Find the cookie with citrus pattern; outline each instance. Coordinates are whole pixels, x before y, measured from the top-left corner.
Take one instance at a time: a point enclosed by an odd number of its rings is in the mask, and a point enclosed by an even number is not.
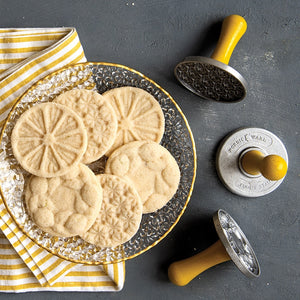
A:
[[[48,102],[33,106],[22,114],[16,123],[12,132],[11,141],[13,152],[16,159],[25,170],[37,176],[46,177],[51,177],[60,176],[68,172],[80,162],[87,148],[87,133],[82,120],[75,112],[65,106],[54,103]]]
[[[150,140],[156,142],[160,142],[164,133],[164,124],[165,126],[164,116],[160,105],[156,99],[149,93],[142,89],[134,87],[127,86],[125,87],[115,88],[104,93],[103,95],[109,102],[112,106],[116,114],[118,122],[118,126],[117,135],[114,143],[106,155],[110,155],[114,150],[123,145],[133,141],[146,140]]]

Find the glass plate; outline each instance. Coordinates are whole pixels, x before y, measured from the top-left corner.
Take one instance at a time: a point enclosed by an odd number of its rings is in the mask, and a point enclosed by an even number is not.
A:
[[[133,69],[120,65],[108,63],[83,63],[64,68],[51,74],[39,81],[20,98],[9,115],[1,133],[0,160],[0,172],[1,194],[8,211],[17,224],[28,237],[47,250],[60,257],[77,263],[98,264],[114,263],[134,257],[153,247],[169,233],[178,221],[185,209],[191,195],[196,173],[196,152],[192,133],[185,117],[178,106],[169,94],[153,81]],[[172,199],[161,209],[154,213],[143,215],[139,230],[131,240],[115,248],[100,248],[84,241],[77,236],[69,238],[61,238],[52,236],[39,229],[30,218],[25,209],[23,198],[23,192],[24,184],[29,174],[20,167],[13,155],[10,140],[12,130],[19,116],[29,108],[37,103],[51,101],[58,95],[73,88],[97,90],[100,94],[114,87],[131,86],[142,88],[154,96],[161,105],[165,118],[165,132],[161,144],[170,151],[175,158],[180,168],[181,178],[178,190]],[[101,159],[89,166],[96,173],[101,173],[106,159]]]

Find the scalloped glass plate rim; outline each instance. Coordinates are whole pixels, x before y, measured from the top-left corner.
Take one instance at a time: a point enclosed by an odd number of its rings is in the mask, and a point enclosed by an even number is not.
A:
[[[84,264],[97,265],[103,265],[121,262],[126,260],[131,259],[145,252],[155,246],[169,234],[178,222],[185,210],[190,199],[193,190],[196,174],[197,161],[195,144],[192,132],[189,125],[187,120],[181,109],[170,94],[166,91],[159,85],[151,79],[144,75],[140,72],[136,70],[126,66],[119,64],[107,62],[86,62],[84,63],[78,63],[73,65],[69,65],[59,69],[51,73],[40,79],[35,83],[21,95],[13,106],[7,117],[3,126],[0,133],[0,144],[2,143],[3,135],[11,117],[14,111],[18,105],[26,95],[36,88],[39,84],[48,79],[56,75],[65,70],[79,66],[91,66],[96,65],[116,67],[124,69],[130,71],[147,80],[150,82],[160,90],[171,100],[173,104],[176,108],[183,119],[189,134],[191,140],[194,159],[193,168],[193,176],[189,192],[184,206],[174,222],[165,233],[150,245],[143,249],[139,252],[127,257],[123,257],[123,258],[112,261],[103,262],[93,261],[85,261]],[[16,219],[14,215],[11,211],[6,201],[0,183],[0,195],[2,199],[0,199],[4,204],[7,211],[14,221],[20,230],[29,238],[38,245],[52,254],[56,256],[65,260],[77,263],[81,263],[83,262],[72,258],[61,255],[43,245],[30,235]]]

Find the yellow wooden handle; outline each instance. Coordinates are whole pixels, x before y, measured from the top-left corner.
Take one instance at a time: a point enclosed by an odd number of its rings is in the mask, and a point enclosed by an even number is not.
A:
[[[287,164],[285,160],[281,157],[277,155],[272,155],[264,156],[264,154],[257,150],[252,150],[245,153],[241,159],[241,166],[245,172],[251,175],[257,175],[261,173],[264,177],[270,180],[276,181],[282,179],[286,175],[287,171]]]
[[[227,261],[231,259],[228,254],[221,241],[219,239],[218,241],[205,250],[189,258],[179,261],[173,263],[169,266],[168,273],[169,278],[172,283],[179,286],[183,286],[189,283],[195,277],[209,268],[223,262]]]
[[[228,64],[232,53],[236,45],[245,32],[247,28],[247,24],[244,18],[238,15],[230,15],[223,20],[221,32],[217,45],[211,57],[212,58],[226,64]]]

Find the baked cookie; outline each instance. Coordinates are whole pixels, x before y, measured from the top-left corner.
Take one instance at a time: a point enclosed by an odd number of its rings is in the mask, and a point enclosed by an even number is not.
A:
[[[159,143],[164,133],[164,126],[165,122],[163,113],[159,103],[154,97],[143,89],[128,86],[113,89],[106,92],[103,95],[111,104],[116,114],[118,121],[118,129],[116,139],[110,150],[106,154],[110,155],[114,150],[123,145],[133,141],[146,140],[150,140]]]
[[[93,172],[86,166],[80,163],[75,169],[63,176],[52,178],[45,178],[32,176],[27,183],[25,189],[25,200],[28,213],[39,228],[52,235],[62,237],[67,237],[84,234],[92,225],[98,215],[101,206],[103,194],[100,184]]]
[[[85,240],[100,247],[115,247],[131,239],[137,231],[140,225],[142,214],[142,204],[139,196],[132,184],[124,179],[117,176],[105,174],[101,174],[96,176],[102,187],[103,191],[103,200],[101,209],[95,222],[89,230],[84,234],[80,236]]]
[[[82,159],[82,163],[88,164],[97,160],[106,153],[108,149],[112,146],[115,140],[117,131],[117,119],[114,110],[108,101],[97,92],[83,89],[75,89],[66,92],[60,95],[53,100],[53,102],[65,105],[77,113],[82,119],[87,130],[88,138],[88,142],[87,149]]]
[[[15,157],[22,167],[27,171],[37,176],[44,177],[49,177],[60,176],[68,172],[81,161],[87,147],[87,135],[85,127],[80,117],[70,109],[62,105],[48,102],[49,103],[38,104],[25,111],[20,117],[16,123],[12,132],[11,139],[12,149]]]
[[[136,141],[123,146],[114,151],[108,160],[105,169],[105,173],[121,176],[129,180],[133,183],[141,198],[143,205],[143,213],[148,213],[153,212],[163,207],[174,195],[178,187],[180,179],[180,171],[176,161],[169,151],[157,143],[150,141]]]

